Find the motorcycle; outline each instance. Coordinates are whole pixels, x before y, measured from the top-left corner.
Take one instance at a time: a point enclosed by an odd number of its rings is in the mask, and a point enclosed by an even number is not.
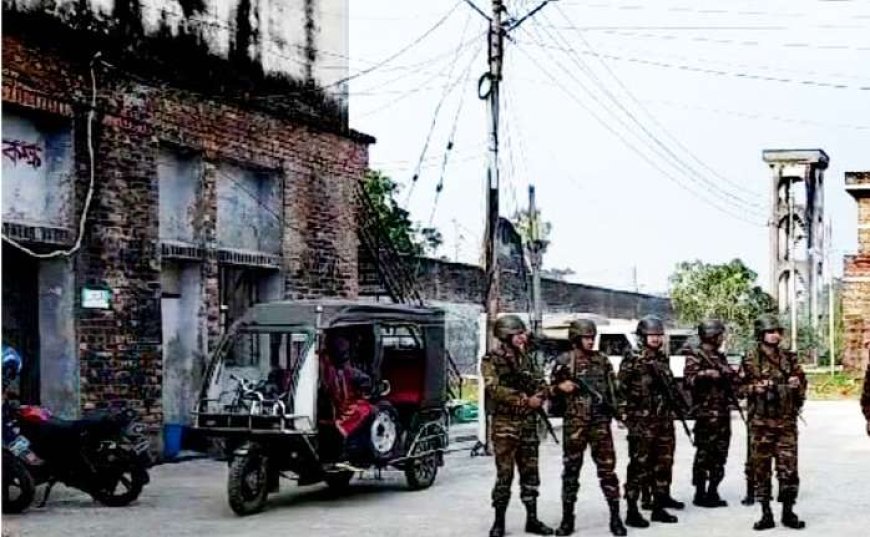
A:
[[[3,512],[23,512],[33,500],[33,486],[48,484],[40,507],[44,506],[54,485],[58,482],[85,492],[104,505],[112,507],[126,506],[138,498],[144,486],[150,481],[148,469],[151,465],[149,450],[150,443],[145,433],[144,425],[137,421],[135,411],[128,409],[118,412],[98,411],[77,420],[64,420],[55,417],[41,407],[4,404]],[[7,448],[7,435],[11,440]],[[7,481],[7,472],[12,477]]]

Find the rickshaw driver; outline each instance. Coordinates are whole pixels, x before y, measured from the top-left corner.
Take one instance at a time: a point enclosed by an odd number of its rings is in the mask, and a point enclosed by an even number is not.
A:
[[[371,379],[365,372],[353,366],[351,358],[351,343],[345,336],[331,336],[327,343],[327,351],[321,359],[321,379],[333,408],[334,425],[341,437],[343,452],[339,458],[340,461],[347,461],[351,453],[357,452],[364,443],[367,429],[365,426],[374,414],[375,407],[365,398],[365,394],[371,390]]]

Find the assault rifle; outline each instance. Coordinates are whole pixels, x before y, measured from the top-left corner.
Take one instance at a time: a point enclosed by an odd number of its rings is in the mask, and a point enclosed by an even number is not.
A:
[[[510,374],[513,379],[509,379],[509,384],[523,393],[528,397],[541,396],[543,391],[538,381],[533,378],[530,372],[526,371],[514,371]],[[539,407],[533,410],[543,421],[548,433],[552,438],[556,444],[559,444],[558,438],[546,412],[543,407]]]
[[[574,384],[577,388],[586,393],[594,399],[595,403],[605,407],[617,421],[620,421],[618,409],[614,406],[615,398],[611,392],[612,399],[609,399],[594,388],[581,377],[577,375],[571,375],[566,379]]]
[[[741,407],[730,378],[733,373],[728,369],[716,362],[704,353],[702,349],[697,349],[698,354],[700,354],[707,363],[715,369],[722,375],[725,388],[725,391],[730,403],[735,405],[742,420],[746,424],[747,420]]]
[[[681,422],[685,432],[689,439],[690,443],[694,446],[694,439],[690,429],[686,421],[685,411],[689,406],[682,395],[672,381],[671,376],[663,373],[660,368],[654,357],[648,364],[652,372],[654,378],[661,387],[668,405]]]

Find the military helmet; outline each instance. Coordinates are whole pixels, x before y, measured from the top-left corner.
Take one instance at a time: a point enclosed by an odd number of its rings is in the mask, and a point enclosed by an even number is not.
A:
[[[597,332],[596,324],[591,319],[579,319],[571,322],[568,329],[568,338],[572,341],[581,337],[595,337]]]
[[[637,325],[636,334],[641,336],[658,335],[664,335],[665,331],[663,321],[658,317],[654,315],[647,315],[642,318]]]
[[[702,340],[709,340],[724,334],[726,330],[725,324],[720,319],[707,319],[698,324],[698,337]]]
[[[505,340],[515,335],[521,334],[527,331],[524,323],[517,315],[507,315],[497,318],[494,327],[494,336],[500,340]]]
[[[761,339],[766,331],[781,331],[785,329],[777,316],[772,314],[764,314],[757,318],[754,323],[754,329],[756,338]]]

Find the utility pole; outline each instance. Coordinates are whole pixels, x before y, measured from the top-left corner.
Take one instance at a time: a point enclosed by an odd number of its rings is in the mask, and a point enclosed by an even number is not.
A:
[[[798,332],[797,321],[798,320],[796,299],[797,295],[795,248],[796,238],[794,224],[794,197],[792,188],[790,185],[788,197],[789,217],[789,245],[790,275],[789,279],[790,287],[790,296],[789,301],[790,305],[791,325],[791,352],[797,352],[797,336]]]
[[[505,10],[502,0],[493,0],[488,37],[488,61],[489,69],[484,76],[489,82],[487,99],[488,155],[486,213],[485,268],[487,284],[485,302],[487,338],[487,352],[493,350],[496,344],[493,331],[499,308],[500,278],[498,263],[497,237],[499,213],[499,173],[498,162],[499,140],[499,88],[502,75],[503,57],[503,47],[505,30],[502,24],[502,16]]]
[[[494,326],[499,312],[500,278],[498,259],[497,239],[499,216],[499,170],[498,163],[499,141],[499,93],[502,76],[504,53],[504,39],[509,32],[513,31],[553,0],[544,0],[520,18],[509,18],[503,0],[492,0],[492,15],[488,15],[471,0],[464,0],[471,8],[488,21],[489,29],[487,33],[488,47],[488,70],[479,81],[478,91],[481,99],[487,100],[487,112],[488,160],[486,188],[486,226],[484,247],[486,283],[484,302],[486,321],[486,353],[494,350],[497,343],[494,337]],[[479,433],[484,435],[472,451],[473,455],[482,449],[484,453],[489,454],[489,424]]]
[[[833,272],[831,262],[832,226],[830,218],[826,229],[827,235],[825,240],[826,250],[826,255],[825,264],[827,275],[828,299],[828,332],[829,354],[829,363],[831,375],[835,374],[835,292],[833,282]]]
[[[541,237],[540,228],[539,214],[537,210],[535,198],[535,186],[529,185],[529,212],[530,224],[529,243],[530,263],[532,270],[532,298],[533,312],[531,325],[533,333],[537,336],[542,335],[542,307],[541,284],[542,250],[543,245]]]

